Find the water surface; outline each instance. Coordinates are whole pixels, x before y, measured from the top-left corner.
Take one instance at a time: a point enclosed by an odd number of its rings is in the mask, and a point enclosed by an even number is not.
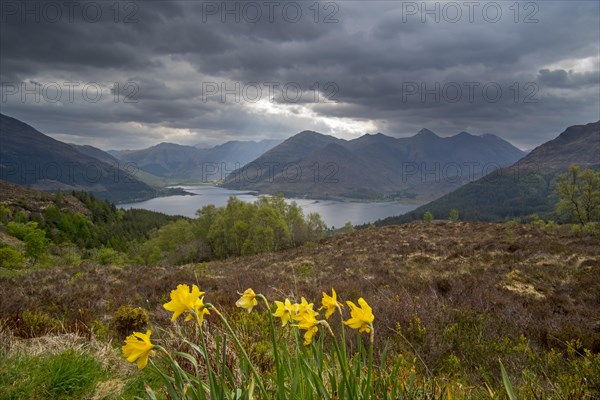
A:
[[[380,203],[376,202],[344,202],[329,200],[321,200],[299,199],[289,198],[288,202],[295,201],[303,210],[305,215],[311,212],[319,213],[328,226],[340,227],[350,220],[353,225],[368,223],[387,217],[400,215],[415,209],[418,205],[393,202]],[[214,186],[203,185],[201,186],[178,186],[188,192],[196,194],[192,196],[181,195],[161,197],[135,203],[120,204],[120,207],[125,209],[134,208],[146,209],[172,215],[180,215],[190,217],[195,217],[196,211],[206,205],[212,204],[218,207],[225,206],[230,196],[235,196],[239,199],[246,202],[255,202],[259,196],[253,192],[232,190]]]

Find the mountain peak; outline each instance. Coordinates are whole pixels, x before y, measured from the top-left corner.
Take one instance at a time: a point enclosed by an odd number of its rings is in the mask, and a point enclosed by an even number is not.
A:
[[[421,129],[414,137],[425,138],[439,139],[440,138],[437,134],[432,131],[425,128]]]
[[[476,136],[470,133],[465,131],[461,131],[461,132],[454,136],[457,137],[462,137],[469,138],[474,137]]]

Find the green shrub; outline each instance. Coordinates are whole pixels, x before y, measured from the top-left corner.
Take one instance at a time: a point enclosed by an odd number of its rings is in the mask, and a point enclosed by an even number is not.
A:
[[[21,335],[27,337],[34,337],[43,335],[56,330],[60,327],[59,321],[54,319],[47,314],[42,312],[36,311],[24,310],[21,316],[20,323]]]
[[[600,234],[600,223],[596,222],[588,222],[583,226],[582,231],[584,233],[588,235],[591,235],[596,236]]]
[[[20,252],[10,246],[0,247],[0,267],[4,268],[15,269],[19,269],[24,267],[25,263],[25,259]]]
[[[459,219],[459,213],[457,209],[452,209],[449,214],[449,220],[454,221],[458,221]]]
[[[149,319],[145,310],[139,307],[123,306],[118,309],[113,318],[113,327],[120,337],[124,337],[135,331],[144,331],[149,323]]]
[[[428,223],[432,222],[433,218],[433,214],[429,211],[426,211],[423,216],[423,221],[427,223]]]
[[[97,252],[95,257],[95,261],[102,265],[114,265],[121,266],[126,264],[127,260],[125,255],[109,247],[101,247]]]

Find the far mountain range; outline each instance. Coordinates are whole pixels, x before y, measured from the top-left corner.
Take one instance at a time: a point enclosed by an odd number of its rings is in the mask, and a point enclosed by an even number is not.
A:
[[[527,154],[508,142],[492,134],[477,136],[465,132],[449,137],[441,137],[429,130],[423,129],[415,135],[407,138],[394,138],[380,133],[372,135],[368,134],[353,140],[345,140],[311,131],[301,132],[268,151],[250,163],[227,176],[223,186],[231,189],[254,190],[264,193],[283,193],[291,197],[338,198],[373,200],[405,200],[423,202],[432,200],[501,167],[510,165]]]
[[[112,201],[131,201],[172,193],[163,189],[167,185],[209,183],[218,184],[228,188],[271,194],[282,193],[290,197],[305,197],[321,199],[397,200],[407,202],[425,203],[438,199],[461,208],[468,207],[460,199],[452,202],[446,199],[466,198],[464,193],[477,193],[486,177],[509,172],[514,175],[515,168],[521,173],[537,165],[537,174],[551,179],[555,171],[564,170],[570,163],[589,159],[592,166],[597,151],[595,144],[599,123],[570,127],[566,132],[588,132],[583,136],[563,134],[555,140],[537,148],[528,155],[508,142],[492,134],[474,135],[464,131],[449,137],[442,137],[424,128],[412,137],[396,138],[380,134],[367,134],[352,140],[345,140],[311,131],[301,132],[282,142],[277,140],[249,141],[232,141],[210,148],[201,148],[164,142],[143,150],[104,151],[94,147],[63,143],[47,136],[19,120],[0,114],[0,178],[44,190],[85,190]],[[496,189],[488,185],[491,193]]]

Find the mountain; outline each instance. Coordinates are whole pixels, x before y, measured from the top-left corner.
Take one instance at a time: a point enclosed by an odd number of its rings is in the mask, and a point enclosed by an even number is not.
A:
[[[117,152],[115,156],[111,151],[105,151],[89,145],[83,145],[69,144],[79,152],[95,158],[108,164],[114,167],[118,167],[125,170],[136,179],[153,187],[165,188],[173,184],[168,179],[157,176],[146,171],[141,170],[135,163],[121,161],[116,155],[120,154]],[[184,191],[177,189],[170,188],[168,189],[160,189],[161,194],[184,194]]]
[[[485,171],[509,165],[523,157],[525,153],[503,140],[493,135],[476,136],[465,132],[443,139],[430,130],[423,129],[411,138],[394,138],[382,134],[368,135],[348,141],[310,131],[304,131],[290,138],[228,176],[223,186],[231,189],[254,190],[265,193],[284,193],[291,196],[305,196],[317,198],[348,198],[373,200],[394,199],[409,199],[415,201],[429,201],[483,175]]]
[[[77,190],[87,191],[101,198],[113,201],[147,199],[156,195],[155,189],[137,179],[131,174],[115,165],[91,156],[97,149],[89,148],[79,149],[45,135],[34,128],[14,118],[0,114],[0,179],[46,191],[53,191],[59,188],[64,191]]]
[[[109,151],[108,154],[117,158],[122,162],[132,163],[141,170],[160,177],[192,182],[205,182],[224,179],[227,174],[261,155],[281,142],[276,140],[263,140],[258,142],[250,141],[232,141],[210,148],[200,148],[169,143],[162,143],[146,149],[136,150]]]
[[[142,170],[161,177],[171,178],[191,174],[191,172],[196,166],[195,160],[199,159],[205,151],[194,147],[170,143],[161,143],[146,149],[138,150],[128,150],[120,151],[118,155],[119,160],[126,163],[132,163]]]
[[[116,165],[120,162],[116,157],[102,150],[92,146],[88,145],[80,145],[69,143],[69,145],[79,152],[94,158],[111,165]]]
[[[451,209],[458,209],[461,219],[474,220],[495,221],[513,217],[522,217],[535,213],[543,215],[551,214],[557,201],[557,196],[554,190],[555,181],[558,175],[568,170],[571,164],[577,164],[581,167],[600,170],[600,121],[593,123],[569,127],[556,138],[537,147],[526,156],[512,165],[498,170],[474,182],[468,184],[438,199],[402,216],[387,218],[376,223],[380,225],[396,224],[422,218],[424,212],[431,211],[436,218],[447,218]]]

